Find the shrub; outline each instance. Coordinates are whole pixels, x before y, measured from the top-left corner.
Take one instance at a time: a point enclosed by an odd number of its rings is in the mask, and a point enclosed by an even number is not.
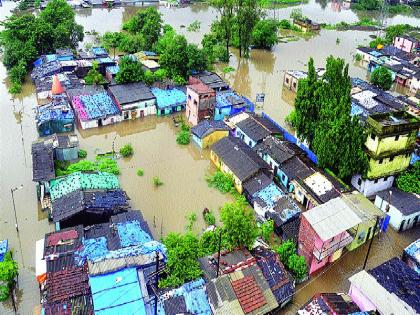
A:
[[[163,183],[158,176],[154,176],[153,179],[153,183],[155,187],[159,187],[159,186],[163,185]]]
[[[193,213],[189,214],[186,218],[188,222],[186,228],[187,231],[192,231],[193,226],[196,221],[197,221],[197,217],[196,213]]]
[[[288,262],[288,267],[296,278],[299,280],[303,279],[307,274],[307,272],[308,272],[306,263],[304,257],[296,254],[293,254],[289,257]]]
[[[358,53],[356,53],[355,57],[355,61],[360,62],[362,59],[362,55]]]
[[[22,84],[15,82],[13,83],[12,84],[12,85],[9,90],[9,93],[13,94],[17,94],[21,93],[22,89]]]
[[[11,252],[7,252],[4,258],[3,262],[0,262],[0,301],[5,301],[9,296],[10,292],[14,285],[16,280],[15,280],[18,275],[18,267],[17,262],[13,260]]]
[[[393,81],[391,72],[386,68],[382,66],[380,66],[373,71],[371,75],[371,83],[379,87],[384,90],[388,90],[391,88]]]
[[[420,194],[420,161],[418,161],[409,169],[408,169],[400,174],[397,178],[396,182],[396,186],[401,190],[406,192]]]
[[[188,131],[183,130],[179,131],[177,135],[176,140],[177,143],[182,145],[186,145],[190,143],[190,135],[189,131]]]
[[[143,176],[144,174],[144,170],[140,168],[138,169],[137,170],[137,176]]]
[[[147,70],[144,74],[144,82],[148,85],[152,85],[155,81],[155,77],[153,72],[149,70]]]
[[[181,129],[182,131],[186,131],[188,132],[190,131],[190,127],[189,125],[185,123],[186,122],[182,120],[181,125]]]
[[[87,151],[86,151],[82,149],[81,148],[78,152],[78,157],[81,158],[86,158],[87,156]]]
[[[210,211],[204,214],[204,220],[208,226],[211,226],[216,224],[216,219],[214,214]]]
[[[264,240],[265,242],[269,242],[271,237],[274,232],[274,224],[273,220],[268,220],[266,221],[260,225],[260,235]]]
[[[297,111],[293,110],[286,116],[285,121],[285,122],[291,125],[292,126],[293,126],[296,119],[296,112]]]
[[[175,75],[172,79],[174,83],[174,84],[179,85],[185,85],[187,82],[183,77],[179,75]]]
[[[283,242],[281,245],[276,248],[276,252],[279,254],[280,258],[280,259],[287,267],[289,257],[294,254],[296,254],[296,245],[290,240]]]
[[[134,154],[134,150],[131,144],[128,144],[124,145],[124,146],[120,148],[119,153],[124,157],[129,157],[133,155]]]
[[[234,182],[233,177],[218,170],[211,176],[206,177],[206,181],[208,182],[209,186],[217,189],[223,193],[228,193],[234,191]]]

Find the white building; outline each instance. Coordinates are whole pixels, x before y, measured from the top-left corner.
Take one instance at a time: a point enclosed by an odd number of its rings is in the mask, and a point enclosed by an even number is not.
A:
[[[387,212],[390,217],[390,225],[397,231],[403,231],[420,225],[420,199],[419,195],[403,192],[395,188],[391,188],[391,189],[378,192],[375,199],[375,205],[384,212]]]

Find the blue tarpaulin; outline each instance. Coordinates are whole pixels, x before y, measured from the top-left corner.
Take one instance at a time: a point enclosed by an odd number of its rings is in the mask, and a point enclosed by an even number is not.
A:
[[[152,92],[156,98],[157,102],[157,107],[160,109],[168,107],[176,106],[181,105],[185,105],[186,101],[186,94],[182,91],[176,88],[164,90],[155,87],[151,89]]]
[[[152,241],[152,239],[150,235],[141,229],[140,223],[137,221],[118,223],[117,227],[122,247],[125,247],[139,245]]]
[[[136,268],[128,268],[120,271],[104,275],[94,276],[89,279],[93,298],[94,310],[96,315],[127,314],[145,315],[146,311],[141,290],[140,287]]]
[[[83,246],[81,250],[77,251],[75,254],[75,261],[79,266],[83,265],[86,261],[86,259],[93,261],[100,259],[106,256],[109,252],[107,246],[107,241],[105,237],[98,237],[100,238],[88,239],[82,239]]]
[[[141,245],[133,246],[111,251],[104,257],[96,259],[95,262],[97,262],[106,259],[112,259],[121,258],[140,255],[153,254],[157,252],[161,253],[166,258],[166,248],[163,244],[156,241],[152,241]]]
[[[8,241],[7,239],[5,240],[0,241],[0,261],[1,263],[4,259],[4,257],[6,253],[8,250]]]
[[[274,207],[275,204],[277,200],[285,195],[280,189],[273,181],[271,184],[254,194],[253,198],[259,198],[264,201],[265,204],[270,207]]]

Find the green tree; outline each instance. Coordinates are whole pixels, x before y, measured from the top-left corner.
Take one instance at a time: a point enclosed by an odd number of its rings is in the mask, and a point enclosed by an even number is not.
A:
[[[186,145],[190,143],[190,133],[187,131],[182,130],[177,133],[176,141],[177,143],[182,145]]]
[[[244,203],[235,202],[233,203],[228,203],[223,206],[221,210],[221,220],[224,226],[224,232],[229,248],[232,249],[236,247],[244,247],[251,248],[255,241],[255,240],[258,235],[258,229],[254,214]]]
[[[202,71],[207,69],[208,67],[208,60],[207,56],[203,50],[198,48],[198,46],[194,44],[188,44],[187,48],[186,48],[188,64],[187,63],[188,74],[190,75],[192,71]]]
[[[103,35],[102,39],[102,43],[105,49],[106,48],[108,50],[112,49],[114,58],[115,59],[116,54],[116,50],[119,46],[122,38],[123,37],[121,33],[119,32],[107,32]]]
[[[167,71],[163,69],[158,69],[154,74],[155,81],[159,81],[162,82],[166,77],[167,79]]]
[[[393,83],[392,75],[390,71],[386,68],[382,66],[381,66],[372,71],[370,79],[371,83],[379,87],[384,90],[389,90],[391,87]]]
[[[200,266],[197,260],[201,255],[202,252],[199,239],[193,234],[190,231],[183,235],[182,234],[170,232],[167,237],[162,240],[167,249],[167,259],[165,267],[166,278],[165,277],[159,281],[159,287],[165,288],[168,287],[178,287],[186,282],[194,280],[200,277],[202,273]]]
[[[274,45],[278,43],[278,38],[277,34],[279,26],[279,24],[276,20],[272,19],[265,19],[257,22],[252,32],[252,44],[258,48],[271,49]]]
[[[216,33],[215,37],[217,36],[220,40],[220,42],[224,42],[225,49],[225,53],[221,57],[221,61],[229,62],[229,50],[232,34],[232,28],[234,21],[234,5],[236,0],[211,0],[211,5],[216,8],[221,18],[217,22],[212,24],[212,31]]]
[[[297,135],[301,140],[306,140],[310,143],[312,142],[319,118],[320,105],[319,94],[319,89],[321,84],[318,80],[313,59],[310,57],[308,64],[308,74],[306,78],[299,80],[296,98],[295,101],[295,113],[293,123],[293,127],[296,129]]]
[[[129,56],[125,56],[120,59],[119,66],[119,70],[115,78],[116,82],[120,84],[125,83],[135,82],[139,82],[143,80],[144,76],[144,71],[140,62]]]
[[[241,58],[243,54],[247,59],[249,56],[249,52],[252,39],[252,32],[256,24],[259,20],[261,16],[261,9],[257,1],[253,0],[236,0],[236,26],[238,39],[239,49],[239,54]]]
[[[292,254],[288,259],[288,263],[287,265],[288,267],[292,272],[296,279],[301,280],[307,276],[308,270],[304,257],[296,254]]]
[[[133,34],[140,34],[144,37],[145,41],[145,50],[151,50],[158,41],[161,33],[162,27],[162,20],[161,15],[155,7],[148,7],[147,9],[138,11],[139,12],[123,25],[123,29]]]
[[[385,33],[385,41],[387,44],[391,44],[396,36],[399,36],[407,34],[409,31],[413,30],[413,27],[411,25],[407,24],[397,24],[395,25],[391,25],[386,28]]]
[[[144,82],[148,85],[152,85],[155,81],[155,77],[153,72],[149,70],[147,70],[144,74]]]
[[[144,49],[146,45],[146,41],[143,35],[141,34],[134,34],[136,35],[129,34],[125,34],[123,33],[120,41],[118,47],[119,50],[130,54],[135,53]]]
[[[259,230],[260,228],[260,235],[264,240],[266,242],[270,242],[272,236],[274,232],[274,224],[273,220],[268,220],[266,221],[260,225]]]
[[[293,9],[290,15],[290,18],[293,20],[305,20],[306,18],[306,16],[304,16],[301,9],[299,8],[295,9]]]
[[[4,258],[3,262],[0,262],[0,301],[5,301],[9,296],[12,289],[16,282],[16,278],[18,275],[18,266],[16,261],[14,261],[10,252],[7,252]]]
[[[187,78],[188,68],[187,41],[185,37],[181,35],[174,35],[172,39],[166,46],[161,53],[160,58],[160,63],[161,67],[165,69],[168,73],[169,77],[173,78],[178,75],[184,78]]]
[[[211,176],[207,176],[206,178],[206,182],[207,180],[209,186],[217,189],[223,193],[229,193],[235,190],[233,177],[219,170],[218,170]]]
[[[87,74],[84,79],[86,84],[89,85],[95,85],[105,83],[105,80],[102,75],[98,70],[98,63],[99,62],[95,61],[92,63],[92,67]]]
[[[408,169],[400,174],[397,178],[396,182],[396,186],[401,190],[409,193],[413,193],[420,194],[420,161],[418,161],[414,163],[414,165],[409,169]]]

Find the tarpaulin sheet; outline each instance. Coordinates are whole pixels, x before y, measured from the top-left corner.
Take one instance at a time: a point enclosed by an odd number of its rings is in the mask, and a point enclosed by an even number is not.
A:
[[[200,279],[185,284],[179,288],[175,289],[173,293],[175,297],[176,296],[184,296],[187,307],[188,312],[197,315],[201,314],[206,315],[210,315],[212,314],[207,295],[204,289],[205,282],[201,277]]]
[[[7,252],[8,248],[8,241],[7,239],[5,240],[0,241],[0,261],[1,263],[4,259],[5,253]]]
[[[107,241],[105,237],[98,237],[100,238],[88,239],[82,239],[83,246],[81,250],[75,253],[75,261],[79,266],[83,265],[86,261],[87,258],[91,261],[105,257],[109,252],[107,246]]]
[[[119,110],[117,106],[112,99],[106,92],[102,92],[94,95],[82,95],[73,97],[73,107],[77,112],[79,117],[82,121],[86,121],[90,120],[97,119],[119,114]]]
[[[150,235],[141,229],[140,223],[137,221],[133,221],[129,222],[117,223],[118,232],[120,239],[122,247],[125,247],[139,245],[152,241],[152,239]]]
[[[95,314],[107,315],[110,314],[137,314],[141,315],[146,313],[138,278],[136,268],[129,268],[109,274],[98,276],[90,277],[90,283],[93,299]]]
[[[171,107],[179,105],[182,105],[186,103],[186,94],[182,91],[176,88],[170,89],[165,90],[157,88],[152,88],[151,90],[155,97],[156,97],[157,103],[157,107],[161,109],[167,107]]]

